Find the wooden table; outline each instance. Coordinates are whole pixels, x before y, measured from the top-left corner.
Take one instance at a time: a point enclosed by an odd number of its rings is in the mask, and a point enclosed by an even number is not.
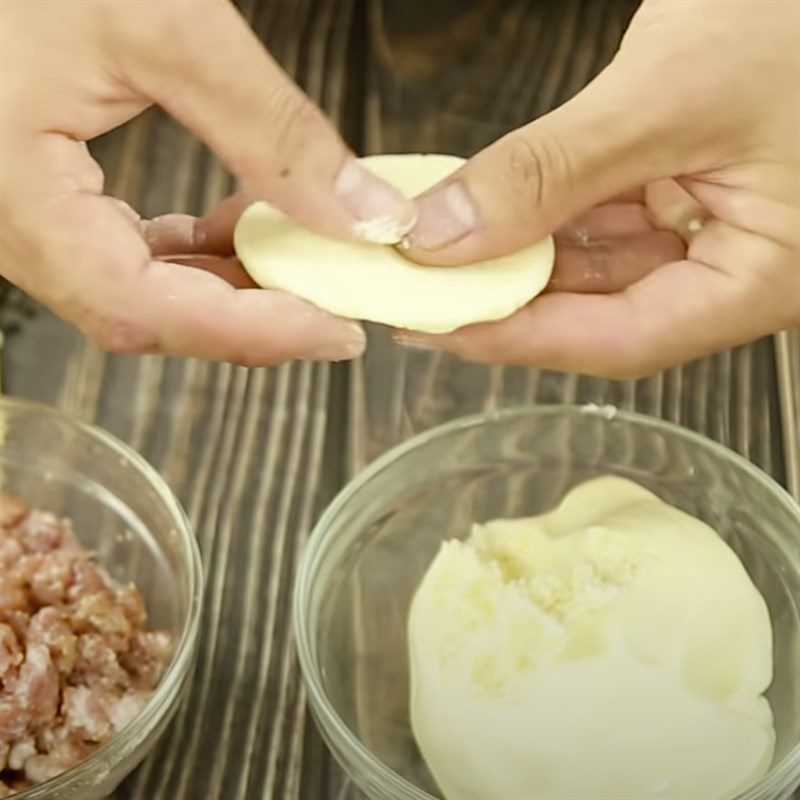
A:
[[[797,434],[797,390],[787,372],[796,342],[765,340],[640,381],[621,383],[529,369],[473,366],[443,355],[408,351],[392,345],[384,331],[372,328],[368,356],[352,365],[292,364],[274,369],[251,369],[191,360],[104,354],[46,311],[6,288],[3,295],[5,336],[4,383],[6,391],[56,405],[102,425],[143,453],[163,474],[185,504],[203,551],[207,583],[200,652],[191,694],[157,750],[114,795],[120,800],[352,800],[361,797],[330,758],[307,713],[289,628],[289,597],[298,552],[321,509],[350,476],[387,448],[421,430],[464,413],[521,403],[604,402],[657,415],[693,428],[740,451],[780,481],[797,480],[797,452],[786,446]],[[609,60],[637,3],[629,0],[242,0],[241,8],[275,56],[337,122],[355,150],[362,152],[440,151],[468,155],[497,136],[550,109],[574,93]],[[232,189],[230,178],[204,148],[156,109],[97,143],[94,149],[107,172],[107,188],[149,216],[173,210],[197,213],[211,206]]]

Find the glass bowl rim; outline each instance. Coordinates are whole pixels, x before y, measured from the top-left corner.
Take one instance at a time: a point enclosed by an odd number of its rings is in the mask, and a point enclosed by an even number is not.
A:
[[[192,664],[198,637],[203,595],[203,573],[198,543],[183,507],[164,479],[142,455],[108,431],[57,408],[16,396],[1,394],[0,399],[0,413],[7,409],[37,414],[59,421],[94,440],[121,457],[140,474],[155,492],[171,518],[187,568],[188,592],[186,617],[170,663],[155,689],[141,710],[130,723],[90,755],[71,768],[49,780],[13,795],[16,800],[45,800],[51,793],[82,780],[89,780],[96,772],[109,773],[135,749],[135,745],[146,740],[172,705],[170,701],[180,690]],[[5,426],[7,420],[1,419],[0,430]]]
[[[372,479],[409,453],[433,441],[463,430],[524,417],[545,417],[549,415],[590,416],[665,433],[672,437],[701,446],[716,458],[749,475],[793,515],[797,517],[800,530],[800,504],[774,479],[742,455],[704,435],[664,419],[633,411],[622,410],[612,405],[551,403],[534,405],[521,405],[491,410],[457,418],[430,428],[389,449],[361,471],[341,489],[326,508],[309,535],[298,566],[293,593],[292,622],[301,671],[312,709],[325,736],[335,735],[337,743],[347,755],[375,781],[408,800],[436,800],[435,797],[398,774],[368,749],[344,721],[327,697],[316,662],[316,650],[306,612],[311,603],[311,593],[316,575],[332,542],[332,524],[342,511]],[[780,789],[800,766],[800,743],[796,743],[778,764],[773,765],[763,779],[731,800],[748,800],[755,789]]]

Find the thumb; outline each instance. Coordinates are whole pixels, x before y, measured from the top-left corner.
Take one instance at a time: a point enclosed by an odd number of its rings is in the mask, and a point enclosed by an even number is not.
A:
[[[461,169],[416,199],[418,221],[404,241],[405,254],[419,262],[433,264],[459,264],[502,255],[525,247],[555,230],[581,212],[628,189],[668,174],[673,158],[657,146],[667,122],[656,112],[643,113],[634,96],[636,92],[617,65],[612,64],[571,101],[541,118],[501,138],[470,159]]]
[[[288,77],[261,44],[232,3],[222,0],[203,3],[200,17],[196,3],[176,0],[159,6],[167,17],[155,31],[152,26],[139,37],[139,55],[129,72],[135,86],[203,140],[240,181],[246,193],[262,197],[307,226],[328,235],[389,243],[398,242],[412,225],[416,214],[410,200],[360,166],[323,112]]]

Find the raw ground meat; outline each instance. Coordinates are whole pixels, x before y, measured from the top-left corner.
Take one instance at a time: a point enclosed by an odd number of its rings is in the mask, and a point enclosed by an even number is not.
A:
[[[47,780],[74,766],[124,727],[139,713],[158,681],[171,650],[169,633],[147,629],[145,603],[135,585],[118,586],[78,543],[68,522],[47,512],[29,509],[21,499],[0,492],[0,798],[10,797],[17,792]]]

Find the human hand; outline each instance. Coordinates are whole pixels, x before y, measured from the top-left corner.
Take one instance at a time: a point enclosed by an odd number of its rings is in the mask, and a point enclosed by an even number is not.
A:
[[[409,257],[430,265],[463,263],[510,252],[556,230],[557,260],[550,291],[507,320],[469,327],[437,338],[400,331],[398,340],[415,346],[444,348],[471,360],[528,364],[620,378],[638,377],[800,323],[800,110],[797,79],[800,72],[800,5],[782,0],[646,0],[634,17],[613,63],[569,103],[487,147],[447,181],[416,199],[419,221],[407,238]]]
[[[175,214],[144,222],[127,204],[103,195],[103,174],[84,143],[128,120],[155,102],[207,143],[241,182],[247,193],[267,199],[313,229],[335,236],[397,241],[413,222],[413,206],[395,191],[359,167],[328,121],[275,64],[228,0],[69,0],[2,0],[0,82],[0,264],[4,276],[72,322],[106,349],[198,356],[256,365],[301,357],[336,360],[355,357],[364,350],[364,333],[358,324],[332,317],[294,297],[253,287],[233,257],[232,226],[245,199],[234,196],[203,220]]]

